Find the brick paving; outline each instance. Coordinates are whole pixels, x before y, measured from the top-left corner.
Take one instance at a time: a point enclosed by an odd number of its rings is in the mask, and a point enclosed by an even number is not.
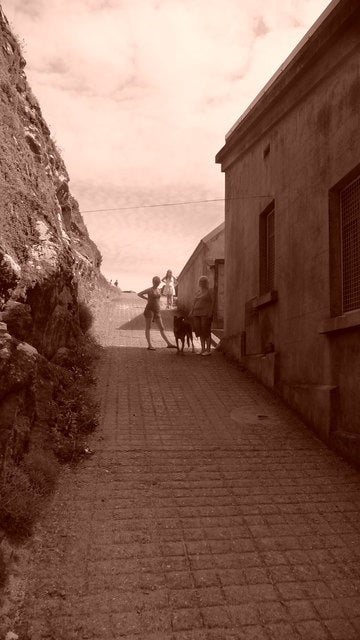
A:
[[[141,300],[126,294],[118,304],[108,302],[102,310],[98,327],[104,349],[98,370],[102,425],[92,442],[97,454],[62,475],[61,483],[35,539],[35,558],[23,615],[22,640],[124,639],[129,640],[351,640],[360,638],[360,483],[358,473],[328,450],[293,414],[248,375],[217,352],[209,359],[161,348],[153,353],[145,349]],[[163,346],[159,334],[153,344]]]

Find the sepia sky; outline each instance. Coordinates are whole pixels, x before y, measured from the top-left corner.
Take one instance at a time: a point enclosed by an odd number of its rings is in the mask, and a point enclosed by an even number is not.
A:
[[[23,43],[27,76],[66,163],[71,179],[71,190],[78,200],[82,211],[135,205],[217,198],[223,197],[223,175],[213,158],[223,144],[225,134],[325,8],[330,0],[3,0],[2,5],[14,31]],[[163,276],[168,267],[178,274],[201,238],[223,220],[223,203],[204,204],[83,214],[89,232],[103,254],[103,273],[109,278],[118,278],[121,288],[138,290],[149,286],[153,274]]]

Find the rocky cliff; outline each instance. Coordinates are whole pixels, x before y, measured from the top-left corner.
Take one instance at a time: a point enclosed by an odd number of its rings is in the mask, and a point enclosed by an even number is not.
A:
[[[79,328],[77,302],[79,291],[83,294],[92,286],[98,274],[101,258],[99,251],[90,238],[79,211],[79,205],[69,191],[69,177],[62,158],[53,141],[37,100],[32,93],[24,72],[25,62],[18,43],[10,29],[6,17],[0,12],[0,86],[1,94],[0,113],[1,119],[0,162],[0,297],[3,308],[3,318],[11,329],[11,318],[14,308],[17,319],[14,335],[29,342],[47,357],[52,357],[60,347],[73,345],[77,340]],[[24,322],[18,322],[22,313]],[[27,306],[20,310],[19,303]]]
[[[31,446],[32,436],[40,422],[46,422],[46,408],[53,401],[50,366],[62,364],[66,354],[78,348],[83,338],[83,329],[79,312],[79,304],[99,282],[100,253],[89,237],[77,203],[69,189],[69,177],[63,161],[42,115],[40,107],[27,81],[24,69],[25,63],[20,47],[0,6],[0,118],[1,126],[0,149],[0,482],[6,471],[5,460],[10,458],[18,463]]]

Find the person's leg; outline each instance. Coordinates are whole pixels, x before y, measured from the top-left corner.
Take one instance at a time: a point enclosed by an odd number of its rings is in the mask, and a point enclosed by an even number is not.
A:
[[[201,318],[198,316],[191,316],[191,324],[197,338],[201,337],[200,338],[201,346],[201,352],[199,353],[202,353],[205,347],[204,346],[201,335]]]
[[[211,350],[211,330],[212,318],[207,318],[206,321],[206,338],[207,350],[210,354]]]
[[[154,348],[151,343],[150,334],[150,330],[152,318],[151,317],[145,317],[146,324],[145,333],[146,338],[148,345],[148,349],[154,349]]]
[[[210,319],[206,317],[202,317],[201,319],[202,323],[201,330],[202,328],[202,333],[204,344],[204,348],[203,353],[204,355],[212,353],[211,352],[211,319]]]
[[[205,341],[206,343],[206,350],[209,352],[211,352],[211,335],[208,335]]]
[[[170,294],[169,299],[169,303],[170,309],[173,305],[173,296],[174,295]]]
[[[160,316],[156,318],[155,321],[159,329],[161,335],[164,340],[167,344],[168,347],[172,347],[176,348],[176,345],[173,345],[168,339],[165,333],[164,326],[161,318]]]
[[[207,347],[206,340],[206,317],[203,316],[200,318],[201,322],[201,337],[202,353],[204,353],[205,352]]]

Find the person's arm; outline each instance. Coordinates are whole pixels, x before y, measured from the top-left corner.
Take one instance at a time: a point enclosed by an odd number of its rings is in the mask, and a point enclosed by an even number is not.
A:
[[[147,301],[148,299],[148,293],[149,289],[145,289],[147,290],[144,290],[138,293],[137,295],[141,298]]]
[[[190,311],[188,315],[188,317],[191,317],[193,315],[194,311],[195,302],[195,298],[194,298]]]

